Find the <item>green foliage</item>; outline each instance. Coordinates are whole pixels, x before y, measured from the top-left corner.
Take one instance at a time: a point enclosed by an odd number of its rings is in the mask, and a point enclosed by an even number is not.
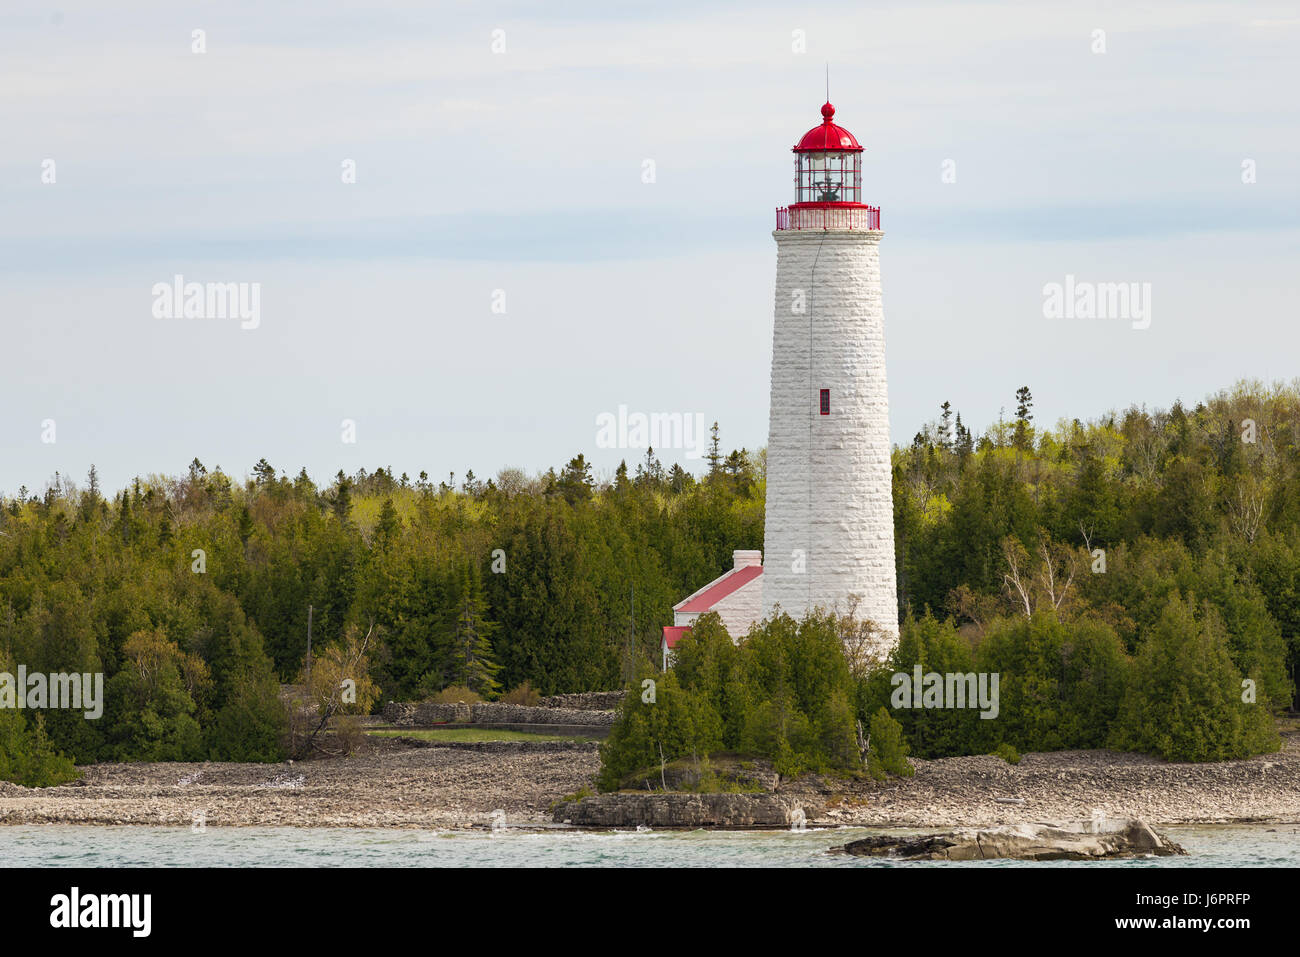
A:
[[[968,641],[959,635],[952,621],[939,621],[928,614],[919,620],[909,618],[900,629],[900,640],[888,662],[868,675],[862,685],[858,710],[865,715],[874,714],[878,708],[887,706],[901,726],[914,754],[926,758],[978,752],[974,750],[994,731],[988,726],[997,722],[980,720],[976,709],[920,709],[892,707],[895,686],[893,676],[901,673],[912,677],[918,664],[923,674],[928,672],[965,674],[976,671],[974,653]]]
[[[1087,616],[1110,624],[1131,656],[1161,616],[1171,593],[1197,605],[1208,600],[1222,618],[1233,665],[1253,678],[1275,706],[1300,703],[1296,695],[1300,658],[1300,437],[1300,387],[1243,382],[1188,410],[1177,402],[1169,410],[1128,409],[1093,422],[1062,421],[1052,430],[1031,423],[1032,400],[1026,387],[1016,392],[1014,423],[1000,423],[980,437],[974,450],[965,449],[948,425],[951,405],[893,457],[896,546],[901,607],[948,616],[983,633],[996,617],[1024,613],[1023,596],[1008,587],[1004,545],[1009,538],[1026,550],[1030,612],[1050,606],[1064,622]],[[1050,577],[1040,555],[1042,542],[1057,557]],[[1055,595],[1046,599],[1044,583],[1054,585]]]
[[[373,619],[376,631],[368,675],[384,700],[413,700],[465,682],[486,698],[526,682],[540,694],[609,689],[650,673],[672,604],[730,567],[732,549],[762,546],[765,492],[762,453],[725,452],[715,430],[704,477],[661,464],[651,449],[605,483],[581,453],[534,479],[508,468],[489,481],[395,477],[391,468],[363,469],[318,485],[302,470],[293,479],[263,458],[243,482],[194,460],[181,476],[144,476],[114,495],[93,475],[79,492],[58,475],[44,493],[0,500],[0,650],[35,671],[104,672],[108,712],[99,722],[60,709],[43,715],[50,745],[77,762],[176,755],[215,759],[278,760],[286,724],[277,686],[299,674],[306,653],[309,607],[317,650]],[[1204,741],[1143,739],[1121,706],[1152,673],[1144,658],[1172,600],[1189,606],[1237,674],[1259,688],[1258,715],[1295,703],[1300,653],[1300,388],[1243,383],[1191,408],[1127,409],[1092,422],[1035,420],[1028,386],[1006,401],[1014,416],[975,436],[949,402],[892,461],[902,641],[886,671],[845,682],[828,663],[826,636],[809,623],[770,623],[739,649],[701,623],[677,663],[694,748],[712,740],[770,755],[785,769],[843,767],[855,761],[854,721],[889,706],[892,671],[1000,672],[1003,698],[999,719],[981,721],[976,710],[890,710],[916,755],[986,754],[1005,742],[1021,750],[1125,744],[1170,753],[1212,755],[1271,746],[1257,716],[1225,731],[1203,676],[1180,672],[1190,713],[1211,715]],[[135,675],[128,642],[141,631],[174,646],[158,674]],[[662,732],[635,771],[657,766]],[[207,554],[203,573],[191,569],[195,548]],[[1258,440],[1242,441],[1247,418]]]
[[[1159,618],[1142,636],[1136,656],[1129,656],[1117,634],[1107,623],[1091,618],[1064,619],[1042,608],[1029,617],[1009,617],[992,620],[975,645],[958,634],[951,621],[939,622],[931,617],[905,621],[894,655],[863,681],[859,707],[868,712],[888,704],[915,754],[925,757],[996,753],[1010,760],[1021,752],[1112,747],[1150,752],[1174,760],[1207,761],[1244,757],[1277,749],[1278,741],[1263,684],[1256,683],[1256,702],[1243,703],[1243,674],[1232,661],[1231,644],[1217,607],[1206,601],[1198,618],[1173,589]],[[986,720],[977,707],[914,708],[906,695],[900,703],[890,691],[895,674],[913,675],[918,664],[923,673],[999,676],[997,716]]]
[[[108,755],[112,760],[181,761],[199,760],[203,757],[202,732],[195,714],[198,710],[195,695],[200,695],[207,680],[206,667],[200,659],[183,654],[161,631],[141,631],[132,634],[123,645],[124,667],[105,685],[105,711],[103,717],[106,726]]]
[[[610,734],[600,747],[602,766],[596,781],[601,791],[617,790],[624,780],[635,773],[643,774],[647,781],[659,784],[664,764],[679,757],[704,755],[723,748],[721,719],[702,696],[682,687],[673,672],[653,676],[645,671],[626,697]],[[655,682],[653,697],[637,692],[647,678]]]
[[[1022,758],[1021,754],[1014,746],[1007,742],[1002,742],[993,751],[994,755],[1001,758],[1009,764],[1018,765]]]
[[[902,725],[882,706],[871,718],[869,737],[870,744],[867,759],[867,772],[873,779],[883,780],[890,774],[903,777],[911,777],[916,771],[907,759],[909,748],[903,734]]]
[[[194,459],[182,476],[139,478],[116,496],[96,486],[79,492],[57,477],[44,496],[0,497],[0,648],[33,671],[104,673],[108,713],[97,722],[71,711],[49,710],[43,720],[51,745],[79,762],[177,757],[218,760],[282,760],[288,722],[278,686],[298,676],[306,656],[309,606],[316,654],[355,625],[376,622],[368,677],[380,687],[379,700],[414,700],[455,684],[469,684],[481,698],[527,682],[539,695],[618,688],[657,655],[659,631],[674,602],[731,566],[731,549],[762,543],[763,490],[756,460],[733,452],[717,483],[705,487],[678,466],[666,470],[651,453],[616,487],[598,484],[581,454],[563,472],[532,480],[511,469],[484,483],[467,473],[463,483],[398,480],[388,468],[342,475],[319,487],[303,470],[292,478],[263,458],[243,483]],[[132,675],[125,644],[138,631],[160,636],[177,649],[159,675]],[[192,569],[195,548],[206,553],[203,571]],[[191,684],[199,660],[208,671]]]
[[[618,719],[601,749],[602,767],[598,781],[601,790],[614,790],[634,773],[655,787],[664,765],[687,756],[700,762],[715,752],[724,751],[767,757],[781,774],[853,770],[860,765],[855,733],[857,689],[839,635],[837,619],[817,613],[798,623],[784,615],[755,627],[737,646],[727,634],[716,614],[702,616],[675,649],[675,667],[665,675],[643,673],[625,698]],[[653,696],[640,682],[653,681]]]
[[[593,792],[588,787],[583,787],[577,791],[567,795],[552,803],[549,810],[554,811],[563,804],[576,803],[589,796],[593,796]]]
[[[80,777],[72,761],[54,748],[45,732],[43,713],[35,712],[30,727],[22,712],[6,708],[0,710],[0,781],[7,781],[30,788],[55,786]]]
[[[497,629],[497,623],[487,620],[487,605],[480,580],[475,570],[469,570],[462,578],[457,606],[457,616],[451,638],[451,679],[459,685],[469,688],[482,697],[493,697],[501,687],[495,677],[501,669],[494,659],[492,636]]]
[[[1031,618],[1000,619],[992,625],[979,648],[976,671],[1000,675],[1000,712],[996,720],[980,720],[983,725],[996,725],[997,736],[1023,750],[1055,750],[1103,747],[1125,686],[1127,660],[1117,636],[1105,623],[1085,619],[1066,623],[1050,611],[1040,610]],[[985,753],[987,748],[981,747],[971,753]]]
[[[1203,605],[1199,619],[1190,605],[1175,597],[1170,599],[1154,629],[1141,641],[1114,734],[1115,745],[1126,749],[1147,751],[1177,761],[1221,761],[1276,750],[1281,746],[1265,701],[1243,702],[1243,675],[1233,664],[1222,619],[1211,605]]]

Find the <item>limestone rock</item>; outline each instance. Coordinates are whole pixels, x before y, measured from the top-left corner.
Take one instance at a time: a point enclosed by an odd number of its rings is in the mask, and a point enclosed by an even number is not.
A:
[[[960,861],[1002,858],[1039,861],[1060,860],[1084,860],[1147,855],[1166,856],[1185,854],[1185,850],[1138,819],[1109,819],[1099,825],[1090,822],[1018,824],[980,830],[968,829],[917,837],[873,836],[831,850],[858,856]]]
[[[580,801],[561,804],[554,810],[554,821],[582,827],[633,827],[638,826],[668,828],[727,827],[745,828],[760,827],[790,827],[799,804],[791,799],[769,794],[700,794],[661,792],[631,793],[624,792],[584,798]]]

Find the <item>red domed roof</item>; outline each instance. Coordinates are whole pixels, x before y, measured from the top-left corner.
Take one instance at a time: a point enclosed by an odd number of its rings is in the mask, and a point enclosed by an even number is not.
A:
[[[792,150],[796,152],[815,151],[863,151],[863,148],[849,131],[831,122],[835,112],[833,105],[828,102],[820,109],[824,120],[822,124],[807,132]]]

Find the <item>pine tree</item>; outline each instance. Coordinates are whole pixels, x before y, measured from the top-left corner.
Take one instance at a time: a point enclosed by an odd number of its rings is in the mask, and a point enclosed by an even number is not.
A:
[[[949,401],[944,401],[941,406],[939,444],[946,451],[952,450],[954,442],[951,421],[953,413]]]
[[[1033,418],[1031,411],[1033,403],[1030,391],[1027,386],[1021,386],[1016,393],[1016,420],[1014,436],[1015,447],[1022,452],[1027,450],[1029,442],[1029,425]]]
[[[964,463],[967,458],[973,453],[973,440],[970,430],[963,425],[960,413],[957,413],[955,421],[956,436],[955,440],[956,450],[960,460]]]
[[[131,515],[130,500],[128,494],[124,491],[121,496],[119,504],[119,513],[118,520],[120,532],[123,542],[129,542],[131,537]]]
[[[591,474],[591,464],[586,461],[584,455],[580,454],[569,461],[557,482],[557,489],[571,505],[591,499],[594,483]]]
[[[342,524],[346,524],[349,520],[351,506],[350,481],[340,469],[337,478],[337,487],[332,507],[333,512]]]
[[[705,457],[709,467],[706,477],[710,480],[714,480],[720,475],[722,467],[723,457],[720,451],[719,427],[716,421],[712,425],[710,432],[711,436],[709,451]]]
[[[275,480],[275,471],[274,467],[270,465],[265,457],[262,457],[253,468],[256,484],[260,487],[264,488],[272,484]]]
[[[452,651],[452,683],[469,688],[485,698],[490,698],[501,689],[496,677],[502,668],[495,661],[492,639],[498,625],[488,619],[488,605],[477,569],[462,571]]]
[[[382,548],[388,548],[400,532],[402,528],[402,523],[390,496],[384,500],[376,527],[376,538]]]
[[[1171,761],[1224,761],[1278,749],[1279,741],[1267,706],[1262,698],[1258,702],[1242,700],[1242,674],[1233,664],[1222,620],[1212,606],[1204,605],[1199,621],[1190,606],[1177,597],[1171,597],[1155,627],[1141,640],[1115,731],[1116,744],[1124,749],[1148,751]]]

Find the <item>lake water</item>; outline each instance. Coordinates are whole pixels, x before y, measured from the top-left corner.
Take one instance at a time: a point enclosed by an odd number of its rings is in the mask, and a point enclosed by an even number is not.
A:
[[[1189,856],[1075,863],[1028,864],[1021,861],[892,863],[825,853],[829,847],[882,831],[851,828],[737,832],[695,831],[587,832],[564,830],[525,831],[508,828],[494,832],[327,828],[245,828],[209,827],[201,831],[174,827],[43,825],[0,826],[0,866],[164,867],[283,866],[310,867],[352,866],[515,867],[749,867],[1040,867],[1073,866],[1107,867],[1230,866],[1300,867],[1300,824],[1255,826],[1173,827],[1160,829],[1189,851]]]

